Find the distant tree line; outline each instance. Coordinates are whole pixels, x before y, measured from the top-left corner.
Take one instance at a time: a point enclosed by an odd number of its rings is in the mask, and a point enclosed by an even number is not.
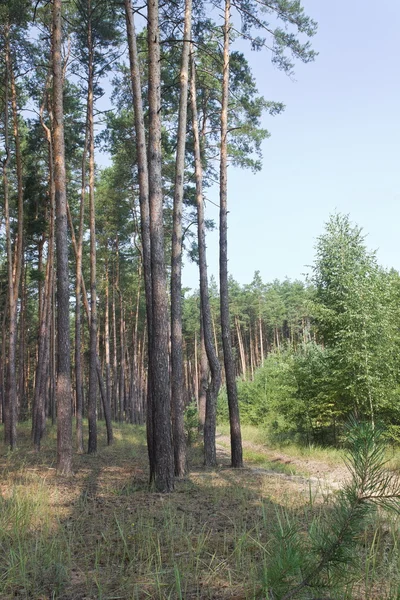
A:
[[[384,269],[378,265],[375,253],[368,251],[362,230],[345,215],[335,214],[329,219],[324,233],[317,240],[315,261],[308,285],[286,282],[266,286],[262,297],[267,310],[265,319],[260,322],[265,333],[264,346],[268,345],[269,353],[257,371],[252,366],[259,363],[261,343],[255,332],[254,288],[237,287],[243,306],[235,323],[238,346],[244,352],[238,356],[237,363],[240,374],[239,395],[242,417],[245,422],[264,426],[271,440],[282,441],[296,440],[308,443],[340,443],[343,427],[350,416],[369,421],[372,426],[384,425],[390,440],[400,441],[399,297],[400,279],[398,271]],[[224,403],[220,402],[220,418],[226,418]]]

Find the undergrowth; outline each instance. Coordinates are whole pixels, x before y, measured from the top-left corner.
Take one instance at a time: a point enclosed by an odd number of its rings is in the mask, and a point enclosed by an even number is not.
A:
[[[230,470],[228,455],[217,470],[203,469],[201,448],[195,444],[191,451],[191,473],[188,479],[177,482],[176,491],[168,496],[150,493],[147,484],[147,456],[144,429],[127,425],[115,425],[115,445],[109,448],[105,447],[105,431],[101,424],[98,455],[74,455],[74,477],[66,480],[57,478],[54,470],[55,430],[50,427],[40,454],[30,452],[29,427],[19,429],[19,449],[11,455],[0,445],[1,490],[0,509],[0,598],[80,600],[87,599],[234,599],[266,599],[272,587],[267,584],[277,559],[287,563],[277,531],[296,531],[301,540],[307,540],[307,531],[332,510],[333,497],[288,477],[284,479],[248,470]],[[354,576],[329,597],[351,600],[393,599],[400,598],[399,521],[379,510],[362,524],[356,537],[354,551],[361,559],[352,569]],[[286,584],[286,590],[300,581],[298,571]],[[308,598],[318,598],[310,588]]]

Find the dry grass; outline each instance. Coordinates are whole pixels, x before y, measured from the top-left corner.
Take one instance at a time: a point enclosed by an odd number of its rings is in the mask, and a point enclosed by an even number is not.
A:
[[[263,573],[268,567],[268,558],[274,551],[273,529],[282,510],[306,530],[313,515],[327,499],[327,495],[316,485],[311,486],[305,478],[263,472],[260,468],[232,471],[225,449],[219,448],[220,467],[214,471],[203,469],[200,448],[191,449],[191,474],[186,480],[177,482],[175,493],[167,496],[149,492],[147,484],[147,458],[144,430],[126,425],[115,425],[115,445],[109,448],[105,446],[105,431],[100,427],[99,453],[95,456],[74,455],[75,475],[69,479],[57,478],[54,467],[55,431],[50,429],[39,455],[30,449],[29,426],[20,428],[18,450],[10,454],[0,444],[0,545],[2,557],[0,564],[0,598],[80,600],[89,599],[229,599],[234,600],[260,598]],[[360,547],[365,555],[366,573],[361,573],[358,588],[349,598],[398,598],[391,593],[399,582],[398,574],[393,575],[398,566],[396,525],[383,522],[367,531]],[[374,595],[377,577],[379,581],[379,595]]]

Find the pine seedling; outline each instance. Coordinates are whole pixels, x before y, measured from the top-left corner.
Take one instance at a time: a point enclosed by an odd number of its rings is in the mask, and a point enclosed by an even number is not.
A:
[[[330,508],[313,521],[306,539],[293,529],[292,524],[289,529],[280,527],[278,531],[279,549],[274,558],[274,563],[267,574],[267,598],[272,600],[289,600],[293,598],[322,598],[314,594],[324,591],[324,600],[329,600],[328,591],[337,589],[345,575],[347,584],[355,572],[357,540],[364,528],[366,521],[378,507],[400,514],[400,481],[397,475],[385,469],[385,443],[383,429],[367,423],[357,423],[354,419],[348,426],[347,436],[349,448],[345,461],[351,475],[351,480],[339,491],[333,504]]]

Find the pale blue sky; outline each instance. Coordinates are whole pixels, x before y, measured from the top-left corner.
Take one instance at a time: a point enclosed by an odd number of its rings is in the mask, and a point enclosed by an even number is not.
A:
[[[229,175],[229,271],[240,283],[250,283],[255,270],[259,270],[264,280],[300,278],[313,261],[315,240],[322,232],[330,213],[338,211],[350,214],[351,219],[368,233],[367,244],[370,249],[378,249],[378,261],[383,265],[400,269],[400,176],[400,76],[399,58],[400,4],[399,0],[335,0],[304,0],[305,11],[320,24],[313,43],[319,55],[314,63],[306,65],[297,64],[295,83],[271,65],[266,53],[249,53],[251,63],[262,94],[268,99],[285,102],[287,108],[282,115],[264,120],[272,136],[264,144],[264,167],[258,174],[230,169]],[[208,261],[210,272],[218,277],[218,231],[208,236]],[[183,285],[198,288],[197,268],[194,264],[184,266]],[[207,204],[207,215],[218,220],[217,208]],[[218,202],[217,189],[209,197]]]

